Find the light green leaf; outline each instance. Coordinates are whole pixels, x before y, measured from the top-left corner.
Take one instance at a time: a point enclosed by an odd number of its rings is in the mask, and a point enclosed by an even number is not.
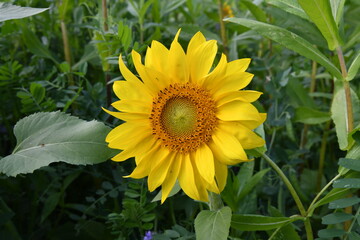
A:
[[[337,213],[332,213],[327,215],[323,217],[322,218],[322,224],[335,224],[339,223],[344,222],[353,218],[354,217],[350,214],[345,213],[341,212],[335,212]]]
[[[23,7],[14,5],[7,3],[1,3],[0,1],[0,22],[13,19],[19,19],[27,17],[38,14],[45,11],[49,9],[50,8],[39,8]]]
[[[309,19],[308,17],[297,1],[298,0],[267,0],[266,2],[279,8],[287,12],[298,16],[304,19]]]
[[[296,216],[288,218],[289,217],[271,217],[259,215],[243,214],[245,215],[236,214],[238,215],[233,215],[231,223],[231,227],[232,227],[238,230],[245,231],[254,231],[269,230],[278,228],[283,226],[286,224],[299,220],[305,220],[305,218],[300,216]]]
[[[229,21],[249,28],[257,32],[262,35],[271,39],[277,42],[285,47],[290,49],[308,58],[317,62],[323,66],[334,76],[339,79],[342,79],[342,75],[335,65],[310,43],[301,37],[283,28],[249,19],[239,18],[229,18],[224,21]]]
[[[348,138],[347,125],[347,114],[345,90],[343,88],[338,90],[335,94],[331,107],[331,116],[335,124],[335,127],[338,140],[339,146],[341,150],[347,150],[351,147],[354,140]],[[356,93],[351,89],[352,106],[354,107],[354,120],[356,121],[359,115],[358,111],[360,103]]]
[[[259,7],[252,2],[248,0],[242,0],[244,1],[240,1],[240,3],[246,6],[246,7],[258,21],[265,22],[267,21],[267,18],[265,12]]]
[[[328,203],[335,200],[339,199],[346,196],[350,193],[350,189],[333,189],[328,193],[313,206],[311,210],[309,210],[309,215],[311,216],[313,211],[318,207]]]
[[[88,122],[61,112],[42,112],[33,114],[20,120],[15,126],[14,133],[17,139],[17,145],[12,154],[0,160],[0,172],[10,176],[15,176],[22,173],[30,173],[37,169],[48,165],[54,162],[65,162],[71,164],[81,165],[92,164],[103,162],[115,155],[116,151],[108,148],[105,142],[105,138],[110,129],[101,122],[93,121]]]
[[[360,51],[357,56],[354,59],[349,68],[347,77],[346,78],[347,81],[350,81],[354,79],[357,73],[360,66]]]
[[[174,195],[180,191],[181,189],[181,188],[178,182],[176,181],[175,185],[174,186],[170,192],[168,196],[168,198]],[[160,190],[157,194],[152,201],[153,202],[162,200],[161,199],[162,195],[162,191]]]
[[[300,107],[296,109],[295,116],[295,121],[307,124],[318,124],[331,120],[330,113],[326,112],[322,112],[312,108],[304,107]]]
[[[195,220],[195,224],[196,240],[226,240],[229,234],[229,231],[231,219],[231,215],[232,215],[230,207],[224,207],[217,211],[213,211],[205,210],[201,211],[197,216]]]
[[[330,0],[331,10],[332,8],[332,14],[334,18],[337,25],[339,25],[339,23],[343,14],[343,12],[345,0]]]
[[[346,179],[341,179],[334,181],[333,186],[335,188],[360,188],[360,179],[356,178],[344,178]]]
[[[339,34],[337,26],[333,17],[331,8],[329,0],[298,0],[299,3],[309,17],[319,29],[324,37],[328,43],[328,49],[333,50],[341,45],[342,41]]]

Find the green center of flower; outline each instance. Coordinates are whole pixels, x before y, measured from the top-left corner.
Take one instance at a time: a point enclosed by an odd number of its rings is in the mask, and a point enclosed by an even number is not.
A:
[[[216,116],[216,108],[215,103],[209,91],[193,83],[188,83],[182,84],[176,83],[160,91],[153,101],[152,112],[149,118],[152,128],[153,135],[162,142],[162,145],[172,151],[183,153],[189,153],[194,151],[199,148],[202,144],[210,141],[214,130],[218,124],[218,120]]]
[[[163,123],[165,128],[171,136],[185,136],[192,133],[196,127],[197,114],[196,107],[189,99],[185,98],[174,98],[169,100],[168,100],[161,115],[161,119]]]

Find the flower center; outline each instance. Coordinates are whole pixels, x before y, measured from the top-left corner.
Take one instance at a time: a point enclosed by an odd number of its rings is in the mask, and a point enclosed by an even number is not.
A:
[[[152,112],[149,118],[151,122],[153,135],[162,141],[163,145],[173,151],[184,153],[192,152],[198,148],[202,143],[206,143],[211,139],[212,133],[217,125],[218,121],[216,117],[216,110],[215,103],[208,91],[192,83],[180,84],[176,83],[160,91],[153,102]]]

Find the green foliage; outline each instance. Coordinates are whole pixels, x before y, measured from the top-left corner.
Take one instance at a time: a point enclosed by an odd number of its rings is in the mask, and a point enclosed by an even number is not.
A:
[[[14,133],[17,139],[17,145],[12,154],[0,160],[0,172],[10,176],[15,176],[21,173],[30,173],[37,169],[48,165],[53,162],[63,162],[80,165],[85,164],[93,164],[102,162],[114,155],[114,151],[107,148],[105,141],[105,135],[109,132],[109,128],[96,121],[89,122],[58,112],[50,113],[37,113],[29,116],[19,121],[14,128]]]
[[[226,240],[228,236],[229,232],[230,225],[231,219],[231,209],[228,207],[224,207],[216,211],[201,211],[195,219],[195,223],[196,239],[203,240]]]
[[[8,3],[2,3],[4,2],[0,3],[0,22],[13,19],[19,19],[27,17],[38,14],[45,11],[49,9],[50,8],[38,8],[22,7],[13,5]]]

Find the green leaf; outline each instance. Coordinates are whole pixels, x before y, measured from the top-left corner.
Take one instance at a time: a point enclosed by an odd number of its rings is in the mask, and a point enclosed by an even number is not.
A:
[[[110,129],[101,122],[93,121],[88,122],[60,112],[42,112],[33,114],[20,120],[15,126],[14,133],[17,139],[17,145],[12,154],[0,160],[0,172],[10,176],[15,176],[21,173],[30,173],[37,169],[55,162],[64,162],[77,165],[94,164],[103,162],[115,155],[116,151],[108,148],[105,142],[105,138]]]
[[[354,59],[349,68],[347,77],[346,78],[347,81],[350,81],[354,79],[357,73],[360,66],[360,51],[357,56]]]
[[[260,182],[263,177],[270,169],[271,168],[266,168],[268,169],[264,169],[258,172],[249,179],[246,183],[244,187],[240,193],[238,197],[239,200],[243,198],[250,193],[251,190]]]
[[[348,150],[352,145],[353,144],[349,144],[349,140],[347,130],[347,123],[346,115],[347,117],[346,108],[346,101],[345,90],[342,88],[335,93],[331,107],[331,116],[335,124],[335,127],[338,140],[339,146],[341,150]],[[358,107],[360,104],[360,102],[358,98],[356,93],[351,89],[352,106],[354,106],[355,107],[354,116],[354,120],[356,120],[358,114]],[[351,138],[350,143],[354,142]]]
[[[266,2],[279,8],[287,12],[308,20],[309,19],[308,17],[297,1],[298,0],[267,0]]]
[[[328,43],[328,49],[333,50],[341,45],[342,41],[339,34],[337,26],[333,17],[331,8],[329,0],[298,0],[299,3],[309,17],[319,29],[324,37]]]
[[[332,14],[334,18],[337,25],[339,25],[341,19],[343,14],[344,4],[345,4],[345,0],[330,0],[331,10],[332,8]]]
[[[22,37],[24,42],[30,51],[34,54],[40,57],[47,58],[51,60],[56,64],[59,64],[57,60],[53,57],[49,50],[43,45],[39,39],[26,25],[22,26]]]
[[[229,234],[229,231],[231,219],[231,209],[228,207],[224,207],[217,211],[213,211],[205,210],[201,211],[197,216],[195,220],[195,224],[196,240],[226,240]]]
[[[360,198],[356,197],[349,197],[351,198],[347,198],[336,200],[334,201],[329,203],[329,208],[331,209],[344,208],[350,206],[352,206],[360,202]]]
[[[174,195],[180,191],[181,189],[181,188],[178,182],[176,181],[175,185],[174,186],[170,192],[168,196],[168,198]],[[161,199],[162,195],[162,191],[160,190],[157,194],[152,201],[153,202],[162,200]]]
[[[41,102],[45,97],[45,89],[41,84],[35,83],[34,82],[30,84],[30,92],[34,98],[36,102],[37,103],[41,103]]]
[[[41,223],[54,211],[60,200],[61,194],[60,192],[56,192],[58,193],[53,193],[45,200],[43,209],[42,210],[41,219],[40,221]]]
[[[289,217],[291,218],[285,217],[271,217],[259,215],[245,214],[242,215],[238,214],[237,215],[233,215],[231,223],[231,227],[232,227],[238,230],[245,231],[254,231],[269,230],[278,228],[283,226],[286,224],[299,220],[305,220],[305,218],[299,216]]]
[[[23,7],[14,5],[7,3],[1,3],[0,1],[0,22],[13,19],[19,19],[27,17],[38,14],[45,11],[49,9],[50,8],[39,8]]]
[[[297,79],[293,79],[287,84],[286,89],[287,93],[291,100],[292,105],[296,108],[301,107],[316,108],[316,106],[313,99],[309,96],[309,92],[304,87],[301,82]]]
[[[285,47],[290,49],[308,58],[317,62],[323,66],[334,76],[339,79],[342,79],[342,75],[335,65],[328,59],[317,49],[310,43],[301,37],[283,28],[268,24],[248,19],[240,18],[229,18],[224,21],[229,21],[249,28],[257,32],[262,35],[271,39],[277,42]]]
[[[346,233],[344,230],[340,229],[324,229],[319,231],[318,232],[318,236],[321,238],[329,238],[340,237]]]
[[[350,189],[333,189],[328,193],[313,206],[311,210],[309,210],[309,215],[311,216],[313,211],[318,207],[333,201],[344,197],[348,195],[350,193]]]
[[[333,186],[333,188],[360,188],[360,179],[356,178],[344,178],[346,179],[341,179],[334,181]]]
[[[277,231],[277,230],[269,231],[272,234],[276,231],[275,236],[273,236],[273,239],[282,240],[300,240],[300,237],[295,229],[295,228],[293,224],[287,224]],[[269,206],[268,209],[270,215],[274,217],[283,217],[282,213],[279,210],[272,206]],[[268,232],[269,236],[271,235]]]
[[[341,212],[335,212],[337,213],[332,213],[327,215],[323,217],[322,218],[322,224],[335,224],[347,221],[353,218],[354,217],[350,214]]]
[[[357,171],[360,171],[360,159],[343,158],[340,158],[338,163],[339,165],[344,167],[350,169]]]
[[[260,8],[256,5],[250,1],[248,0],[244,0],[240,2],[240,3],[246,6],[246,7],[258,21],[265,22],[267,21],[267,18],[265,12]]]
[[[314,109],[312,108],[304,107],[300,107],[296,109],[294,121],[299,122],[307,124],[318,124],[331,120],[330,113],[326,112],[322,112]]]

